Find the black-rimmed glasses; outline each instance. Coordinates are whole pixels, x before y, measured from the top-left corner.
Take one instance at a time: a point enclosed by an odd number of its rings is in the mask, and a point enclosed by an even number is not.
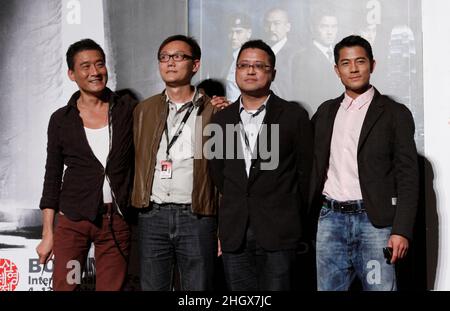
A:
[[[194,58],[190,55],[189,55],[182,53],[175,53],[173,54],[161,54],[158,56],[158,60],[161,62],[168,62],[171,58],[176,62],[180,62],[187,59],[192,59]]]
[[[252,64],[248,63],[237,63],[236,66],[237,69],[242,70],[247,70],[251,68],[252,68],[256,71],[258,71],[263,72],[271,69],[273,67],[268,65],[267,65],[264,63],[256,63]]]

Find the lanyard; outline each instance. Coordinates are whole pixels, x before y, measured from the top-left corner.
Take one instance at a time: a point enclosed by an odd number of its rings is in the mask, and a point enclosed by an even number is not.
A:
[[[189,108],[182,120],[170,142],[169,143],[169,139],[167,122],[166,120],[165,130],[165,134],[167,143],[166,154],[166,158],[169,159],[169,151],[170,149],[175,143],[181,134],[185,125],[186,122],[192,112],[194,108],[194,104],[192,102],[189,104]]]
[[[245,108],[241,107],[239,116],[240,118],[240,123],[241,133],[244,137],[244,141],[247,149],[249,153],[252,153],[252,150],[251,150],[249,141],[248,136],[244,128],[243,122],[241,117],[240,116],[242,112],[244,109]],[[257,116],[265,109],[265,105],[263,105],[259,107],[255,113],[251,114],[251,118],[253,118]]]

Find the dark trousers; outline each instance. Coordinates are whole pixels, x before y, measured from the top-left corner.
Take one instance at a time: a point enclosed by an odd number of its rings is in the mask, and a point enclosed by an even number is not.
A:
[[[181,290],[188,291],[213,290],[214,261],[217,253],[217,225],[215,217],[203,217],[192,214],[190,205],[172,204],[159,205],[153,203],[153,209],[143,212],[139,216],[139,225],[140,271],[141,289],[149,291],[165,291],[172,290],[175,265],[179,268],[179,273]]]
[[[130,232],[129,225],[125,222],[121,216],[115,213],[111,214],[110,209],[106,214],[100,215],[96,224],[86,220],[78,221],[72,221],[65,216],[60,214],[54,234],[54,245],[53,250],[55,255],[53,277],[53,289],[56,291],[69,291],[78,289],[87,258],[91,243],[94,243],[95,251],[96,291],[116,291],[121,290],[127,274],[127,262],[123,255],[128,258],[130,243]],[[117,242],[123,254],[121,254],[115,241],[110,228],[110,217],[112,217],[114,234]]]
[[[224,271],[227,284],[230,290],[235,291],[286,291],[291,289],[294,261],[295,263],[296,253],[295,249],[290,250],[270,251],[265,250],[260,247],[257,242],[252,231],[248,229],[243,247],[238,252],[223,252]]]

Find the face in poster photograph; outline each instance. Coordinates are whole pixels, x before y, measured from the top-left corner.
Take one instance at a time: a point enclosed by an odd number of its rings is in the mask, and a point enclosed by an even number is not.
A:
[[[353,0],[333,1],[329,0],[309,1],[281,1],[232,0],[228,1],[206,0],[189,1],[189,33],[198,39],[203,49],[202,67],[200,73],[200,79],[212,78],[221,81],[226,89],[228,99],[233,101],[237,99],[240,93],[234,80],[236,59],[240,46],[249,39],[262,39],[271,46],[276,56],[276,76],[271,89],[284,99],[297,102],[307,109],[311,118],[322,102],[342,95],[344,88],[334,70],[335,61],[334,46],[344,37],[353,34],[362,36],[371,44],[377,64],[371,77],[371,83],[381,92],[404,104],[412,111],[417,126],[416,139],[419,151],[423,149],[423,105],[421,101],[422,94],[421,41],[421,19],[420,0],[400,0],[396,1],[376,0]]]

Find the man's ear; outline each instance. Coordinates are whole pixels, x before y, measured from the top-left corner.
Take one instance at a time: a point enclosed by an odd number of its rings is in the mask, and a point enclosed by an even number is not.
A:
[[[337,65],[334,65],[334,68],[335,72],[340,79],[340,73]]]
[[[271,79],[272,83],[275,79],[276,75],[277,72],[275,68],[274,68],[272,72],[272,81]]]
[[[75,78],[74,71],[70,69],[68,69],[68,73],[67,71],[68,76],[71,81],[75,81]]]
[[[376,66],[376,62],[374,59],[371,64],[371,68],[370,73],[372,74]]]
[[[200,61],[199,59],[195,59],[194,61],[193,59],[193,67],[192,71],[194,74],[197,73],[200,68]]]

